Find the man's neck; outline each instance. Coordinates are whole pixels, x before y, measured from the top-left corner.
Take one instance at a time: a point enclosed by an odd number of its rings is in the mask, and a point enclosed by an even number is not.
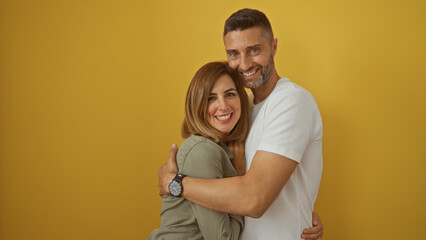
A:
[[[271,93],[275,87],[280,77],[275,69],[274,72],[270,78],[259,87],[251,90],[253,92],[254,98],[254,104],[257,104],[261,102],[267,98]]]

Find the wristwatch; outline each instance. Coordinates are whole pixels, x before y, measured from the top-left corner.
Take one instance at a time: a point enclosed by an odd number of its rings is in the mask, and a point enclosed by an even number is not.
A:
[[[181,197],[181,195],[183,191],[182,181],[183,179],[186,175],[185,175],[178,173],[174,178],[171,183],[170,183],[168,187],[171,195],[175,197]]]

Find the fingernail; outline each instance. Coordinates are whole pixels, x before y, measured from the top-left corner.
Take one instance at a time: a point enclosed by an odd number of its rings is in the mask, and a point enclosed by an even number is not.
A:
[[[172,147],[176,147],[178,146],[174,143],[173,142]]]

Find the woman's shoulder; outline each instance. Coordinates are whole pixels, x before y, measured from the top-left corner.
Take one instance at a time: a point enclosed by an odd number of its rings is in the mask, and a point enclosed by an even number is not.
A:
[[[187,154],[191,151],[198,150],[206,150],[217,151],[221,151],[222,147],[217,144],[217,143],[210,139],[199,135],[193,135],[184,140],[179,148],[178,155],[179,153],[183,154]]]
[[[199,162],[208,161],[221,161],[228,156],[225,150],[217,143],[212,140],[205,137],[196,135],[192,135],[192,136],[184,140],[184,141],[181,145],[178,150],[177,157],[177,163],[180,170],[184,163],[190,161],[190,162],[195,161]]]
[[[229,158],[227,154],[223,148],[217,143],[207,138],[200,136],[191,136],[184,141],[179,148],[177,155],[177,163],[179,172],[192,177],[205,178],[219,178],[223,177],[223,167],[226,162],[229,162]]]

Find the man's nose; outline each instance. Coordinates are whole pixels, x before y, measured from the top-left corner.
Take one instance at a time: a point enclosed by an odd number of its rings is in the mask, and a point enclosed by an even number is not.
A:
[[[251,61],[250,57],[246,56],[242,56],[240,59],[239,68],[241,71],[245,71],[249,70],[249,69],[251,66]]]

